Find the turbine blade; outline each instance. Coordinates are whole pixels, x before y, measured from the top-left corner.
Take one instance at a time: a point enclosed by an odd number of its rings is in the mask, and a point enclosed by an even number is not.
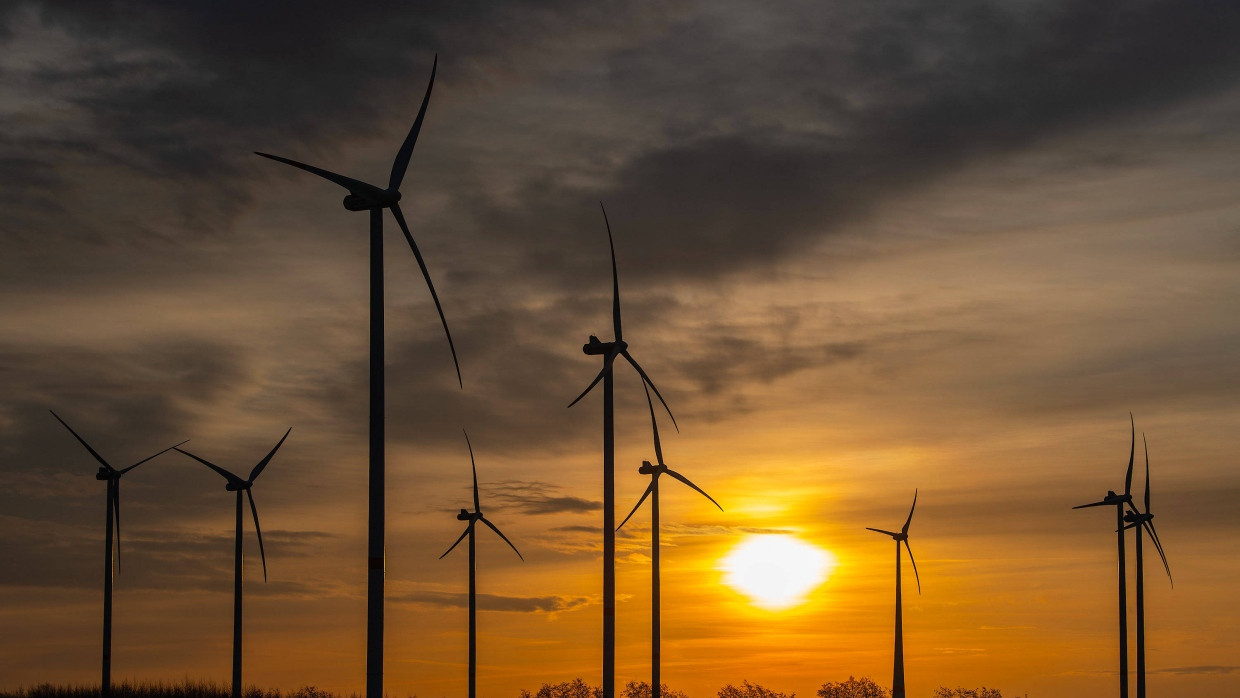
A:
[[[399,205],[394,203],[390,208],[409,244],[426,282],[445,332],[458,378],[458,383],[463,389],[463,381],[455,348],[443,310],[426,265],[414,239],[411,234]]]
[[[229,482],[239,484],[244,483],[239,477],[224,469],[191,453],[183,450],[178,447],[174,447],[175,450],[205,465],[227,479]]]
[[[524,558],[516,547],[497,527],[484,517],[480,516],[479,519],[481,521],[503,539],[516,553],[523,562]]]
[[[1145,464],[1146,468],[1145,479],[1145,490],[1144,497],[1145,513],[1149,513],[1151,500],[1150,495],[1150,484],[1149,480],[1150,476],[1149,464],[1148,443],[1143,431],[1143,442],[1145,453]]]
[[[641,377],[644,382],[652,389],[661,402],[670,417],[677,432],[679,431],[677,422],[672,412],[658,389],[643,369],[628,352],[627,349],[621,351],[621,355],[634,367]]]
[[[703,490],[697,486],[685,477],[675,471],[669,469],[666,471],[668,475],[697,491],[717,506],[722,512],[723,510],[721,505]]]
[[[53,411],[49,410],[54,417],[84,446],[93,457],[109,471],[116,470],[105,460],[79,435],[62,419]]]
[[[246,491],[254,522],[260,550],[260,557],[262,561],[264,576],[264,582],[267,582],[267,570],[265,562],[265,552],[256,507],[252,494],[252,490],[248,487]]]
[[[876,532],[888,535],[894,538],[900,534],[893,532],[889,531],[870,527],[866,527],[866,530],[870,530]]]
[[[633,508],[621,523],[616,528],[617,531],[624,526],[627,522],[636,512],[653,491],[656,486],[656,482],[653,476],[650,484]]]
[[[398,190],[405,174],[427,109],[437,69],[437,53],[434,59],[430,79],[418,113],[412,126],[394,160],[389,181],[389,189]]]
[[[1152,522],[1148,520],[1145,525],[1150,535],[1151,540],[1159,554],[1172,585],[1174,588],[1174,583],[1167,559],[1165,553]]]
[[[442,559],[449,553],[472,531],[474,524],[472,519],[460,536],[438,559]]]
[[[253,482],[272,459],[276,452],[283,443],[291,431],[291,426],[275,446],[271,450],[252,470],[249,476],[249,481]]]
[[[620,353],[620,344],[615,344],[613,350],[605,357],[604,366],[583,392],[566,406],[570,408],[578,402],[588,394],[612,368],[615,357]]]
[[[654,448],[656,456],[657,464],[663,465],[663,457],[661,449],[661,443],[657,425],[657,421],[655,415],[649,389],[643,381],[643,386],[648,403],[652,424]]]
[[[917,582],[919,596],[921,592],[919,577],[916,564],[915,559],[911,551],[907,538],[904,540],[904,544],[908,553],[915,572],[915,578]]]
[[[613,323],[614,339],[618,342],[622,340],[622,328],[617,266],[614,248],[614,243],[608,219],[602,202],[600,200],[600,206],[603,214],[608,235],[612,269],[613,283]]]
[[[908,530],[911,523],[911,519],[916,505],[918,492],[915,488],[915,495],[911,509],[905,523],[902,528],[902,533],[907,533]]]
[[[353,194],[362,194],[381,191],[373,185],[316,167],[286,158],[261,152],[255,151],[257,155],[298,168],[316,175],[343,187]]]
[[[1104,501],[1101,501],[1092,503],[1073,507],[1071,509],[1079,509],[1092,507],[1113,505],[1111,503]]]
[[[142,464],[176,447],[188,442],[188,440],[185,440],[175,445],[168,447],[129,466],[118,471],[118,475],[122,475]]]
[[[1130,411],[1130,420],[1132,427],[1132,437],[1130,449],[1130,458],[1127,469],[1125,480],[1125,487],[1124,491],[1125,495],[1131,495],[1131,483],[1133,472],[1133,468],[1135,452],[1135,422]]]
[[[463,429],[471,460],[471,467],[473,475],[473,493],[474,511],[480,514],[480,503],[478,483],[476,471],[476,466],[473,453],[472,448],[467,432]]]

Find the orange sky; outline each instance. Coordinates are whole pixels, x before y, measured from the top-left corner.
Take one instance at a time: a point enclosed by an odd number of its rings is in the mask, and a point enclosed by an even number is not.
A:
[[[821,683],[865,675],[891,683],[893,544],[864,528],[898,528],[919,491],[910,537],[923,587],[919,596],[905,559],[904,636],[909,696],[928,696],[937,685],[993,686],[1012,696],[1087,698],[1115,691],[1115,548],[1110,510],[1070,510],[1123,486],[1130,414],[1149,441],[1155,519],[1176,579],[1174,589],[1151,561],[1146,585],[1150,695],[1225,695],[1240,691],[1236,469],[1240,277],[1235,32],[1240,19],[1153,1],[1114,18],[1044,3],[975,13],[912,3],[763,10],[723,3],[521,13],[490,5],[393,14],[361,8],[348,26],[374,35],[360,43],[332,11],[312,4],[301,15],[165,7],[134,23],[124,12],[31,2],[0,13],[0,128],[6,173],[0,269],[0,468],[11,485],[0,498],[0,688],[98,680],[103,492],[90,457],[46,411],[53,408],[110,460],[126,464],[187,437],[195,453],[244,471],[292,425],[290,438],[255,486],[271,580],[257,579],[257,542],[247,533],[245,681],[265,686],[360,691],[365,677],[366,217],[343,211],[331,186],[248,155],[266,149],[378,182],[416,109],[433,52],[441,70],[401,200],[435,280],[462,361],[462,391],[417,266],[387,219],[388,528],[386,689],[393,695],[465,695],[465,551],[436,559],[461,531],[454,513],[471,502],[463,427],[474,442],[484,510],[524,553],[524,563],[487,531],[479,541],[479,694],[496,697],[600,672],[601,395],[564,409],[598,369],[580,344],[610,328],[609,266],[598,200],[605,200],[615,236],[628,342],[678,415],[680,434],[661,422],[665,460],[721,502],[724,512],[673,481],[663,491],[663,680],[697,698],[743,680],[810,697]],[[114,677],[135,680],[228,679],[231,653],[232,498],[207,469],[171,453],[125,477],[122,564],[115,593]],[[722,583],[721,558],[750,535],[787,534],[832,552],[839,565],[799,606],[765,611]],[[618,681],[649,680],[649,512],[645,509],[619,535]],[[653,456],[641,386],[627,369],[617,378],[617,515],[623,518],[646,486],[636,467]]]

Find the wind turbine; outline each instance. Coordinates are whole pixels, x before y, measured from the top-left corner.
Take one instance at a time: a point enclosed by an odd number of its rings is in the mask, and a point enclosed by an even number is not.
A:
[[[894,532],[881,529],[867,527],[867,530],[878,532],[892,537],[896,545],[896,612],[894,664],[893,675],[892,698],[905,698],[902,628],[901,550],[900,545],[902,541],[907,550],[913,567],[920,595],[920,584],[914,557],[908,542],[908,531],[916,504],[917,498],[917,489],[907,520],[899,532]]]
[[[1146,698],[1146,687],[1144,597],[1142,542],[1143,537],[1142,529],[1146,529],[1163,563],[1169,579],[1174,584],[1166,557],[1152,522],[1153,516],[1150,510],[1150,495],[1148,446],[1143,432],[1143,443],[1145,450],[1146,476],[1144,503],[1145,512],[1134,509],[1124,515],[1124,520],[1127,525],[1123,528],[1136,528],[1136,544],[1135,548],[1137,573],[1136,587],[1137,657],[1137,698]]]
[[[660,580],[660,550],[659,537],[660,521],[659,498],[659,476],[665,474],[683,483],[701,494],[723,511],[722,507],[709,495],[681,474],[672,470],[664,463],[656,419],[648,388],[646,394],[651,417],[654,446],[657,463],[653,465],[648,461],[643,461],[638,473],[651,475],[651,482],[635,506],[616,529],[622,528],[647,498],[651,497],[652,507],[652,625],[651,629],[652,667],[651,694],[652,698],[660,698],[661,682],[661,603]]]
[[[389,208],[402,231],[422,272],[442,323],[456,369],[459,384],[463,385],[456,353],[444,314],[423,258],[410,232],[398,203],[401,198],[399,188],[407,169],[428,106],[437,67],[437,55],[425,95],[413,124],[394,160],[387,189],[285,158],[260,152],[255,154],[304,170],[344,187],[349,193],[343,200],[344,207],[351,211],[370,211],[370,320],[369,487],[366,696],[370,698],[383,698],[383,655],[385,540],[385,436],[384,363],[382,209]]]
[[[1125,506],[1132,507],[1131,485],[1135,452],[1135,422],[1130,412],[1131,435],[1130,457],[1126,473],[1124,491],[1122,495],[1111,491],[1100,501],[1074,507],[1078,509],[1101,506],[1116,506],[1118,561],[1119,633],[1120,683],[1120,698],[1128,698],[1129,692],[1128,668],[1127,620],[1126,565],[1124,531],[1125,527],[1124,514]]]
[[[470,454],[473,477],[473,493],[474,511],[461,509],[456,519],[468,522],[463,533],[438,559],[442,559],[454,549],[464,538],[468,535],[469,567],[469,582],[468,601],[469,623],[468,669],[468,698],[476,698],[476,603],[475,524],[480,521],[502,538],[518,555],[523,562],[523,557],[509,539],[490,521],[482,515],[474,457],[467,433],[464,434]]]
[[[248,477],[244,480],[231,472],[198,456],[178,448],[175,450],[201,463],[222,476],[227,480],[226,491],[236,491],[236,524],[234,578],[233,657],[232,668],[232,698],[240,698],[242,689],[242,621],[243,581],[243,492],[248,499],[258,540],[265,582],[267,578],[265,556],[258,516],[251,489],[254,481],[271,460],[291,431],[291,427],[268,454],[253,467]]]
[[[48,410],[100,464],[96,479],[106,482],[106,507],[103,630],[101,691],[103,696],[110,696],[112,606],[114,566],[113,552],[114,548],[113,537],[115,530],[115,563],[119,567],[120,551],[120,511],[119,488],[121,476],[140,465],[176,447],[174,446],[166,448],[125,468],[119,469],[114,468],[62,419],[54,411]],[[178,446],[186,442],[182,441]]]
[[[678,430],[675,419],[661,394],[643,369],[628,352],[628,344],[623,340],[617,268],[612,236],[604,207],[600,202],[608,234],[613,278],[613,318],[614,342],[601,342],[596,335],[589,335],[589,342],[582,347],[585,355],[604,356],[602,369],[582,393],[569,404],[570,408],[592,390],[601,380],[603,384],[603,457],[604,482],[603,525],[603,647],[602,688],[604,698],[613,698],[615,689],[615,559],[614,433],[613,364],[618,355],[628,361],[660,400]]]

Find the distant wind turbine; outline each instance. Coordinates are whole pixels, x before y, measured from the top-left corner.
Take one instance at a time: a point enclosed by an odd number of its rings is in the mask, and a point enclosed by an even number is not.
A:
[[[471,467],[473,474],[473,493],[474,511],[461,509],[456,519],[468,522],[463,533],[438,559],[442,559],[452,551],[464,538],[468,535],[469,571],[468,598],[469,639],[468,644],[468,698],[476,698],[476,599],[475,524],[480,521],[502,538],[518,555],[523,562],[523,557],[512,542],[490,521],[481,513],[477,476],[472,446],[466,432],[465,436],[471,459]]]
[[[1124,491],[1122,495],[1109,490],[1104,500],[1074,507],[1076,509],[1103,506],[1116,506],[1118,561],[1119,635],[1120,681],[1120,698],[1129,698],[1128,661],[1126,571],[1125,544],[1124,535],[1125,524],[1124,520],[1125,506],[1132,507],[1131,486],[1135,453],[1135,422],[1130,412],[1131,437],[1130,456],[1126,473]]]
[[[1146,698],[1145,626],[1144,611],[1144,579],[1142,545],[1142,529],[1148,531],[1151,540],[1160,556],[1169,579],[1174,584],[1165,554],[1154,527],[1150,504],[1149,462],[1148,445],[1143,432],[1143,443],[1145,451],[1146,476],[1144,502],[1144,512],[1134,509],[1124,515],[1125,528],[1136,528],[1136,544],[1135,548],[1137,573],[1136,585],[1137,659],[1137,698]]]
[[[110,696],[112,607],[114,566],[114,549],[116,567],[120,564],[120,478],[128,471],[176,447],[171,446],[122,469],[114,468],[62,419],[54,411],[48,410],[100,464],[96,479],[106,482],[106,507],[103,630],[101,690],[103,696]],[[115,546],[112,540],[115,530]],[[182,440],[177,446],[187,442]]]
[[[653,465],[648,461],[643,461],[638,473],[651,475],[651,482],[635,506],[616,529],[622,528],[649,496],[651,500],[652,512],[651,536],[652,540],[652,612],[651,641],[652,661],[651,698],[660,698],[661,682],[661,603],[660,580],[660,537],[659,476],[665,474],[683,483],[701,494],[723,511],[721,505],[700,488],[679,473],[672,470],[664,463],[657,423],[648,388],[646,394],[651,417],[654,447],[657,463]]]
[[[604,480],[603,527],[603,637],[602,688],[604,698],[613,698],[615,691],[615,546],[614,441],[613,363],[619,355],[628,361],[660,400],[678,431],[675,419],[659,391],[642,368],[628,352],[628,344],[623,340],[617,268],[612,236],[604,207],[600,201],[609,239],[613,282],[613,321],[614,341],[603,343],[594,335],[589,335],[589,343],[583,346],[584,354],[604,357],[602,369],[584,391],[567,406],[572,407],[594,388],[601,380],[603,384],[603,458]]]
[[[366,698],[383,698],[383,652],[385,541],[385,436],[384,363],[382,209],[389,208],[402,231],[422,272],[442,323],[456,369],[459,384],[463,385],[454,345],[436,292],[421,254],[410,232],[398,203],[401,198],[399,188],[407,169],[429,103],[437,66],[436,56],[427,88],[417,116],[393,163],[388,185],[386,189],[289,159],[260,152],[255,154],[304,170],[344,187],[349,193],[343,200],[344,207],[351,211],[370,211],[370,359],[369,488]]]
[[[271,460],[291,431],[291,427],[268,454],[253,467],[247,479],[243,479],[227,470],[200,457],[179,448],[175,450],[201,463],[222,476],[227,480],[226,491],[236,491],[236,521],[234,583],[233,655],[232,672],[232,698],[240,698],[242,689],[242,613],[243,591],[243,492],[248,499],[254,522],[263,566],[264,581],[268,580],[265,557],[258,516],[251,489],[254,481]]]
[[[896,545],[896,603],[895,646],[892,693],[892,698],[905,698],[904,666],[903,655],[902,624],[901,552],[899,544],[903,543],[909,555],[914,571],[920,595],[920,584],[914,557],[908,542],[908,533],[917,499],[917,489],[907,520],[899,532],[894,532],[881,529],[867,527],[867,530],[878,532],[892,537]]]

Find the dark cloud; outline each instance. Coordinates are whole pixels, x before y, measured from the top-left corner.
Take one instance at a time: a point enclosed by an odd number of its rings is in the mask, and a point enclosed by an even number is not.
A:
[[[1184,675],[1223,675],[1227,674],[1240,673],[1240,666],[1232,665],[1200,665],[1196,666],[1173,667],[1162,669],[1153,669],[1148,673],[1157,674]]]
[[[476,594],[476,601],[478,608],[485,610],[527,613],[552,613],[572,610],[599,603],[596,599],[585,597],[550,596],[536,597],[508,596],[488,594]],[[464,593],[425,591],[419,591],[402,595],[388,596],[388,599],[399,603],[417,604],[455,608],[465,608],[468,604],[468,595]]]
[[[525,513],[532,514],[584,513],[600,510],[602,506],[601,502],[564,494],[561,486],[539,481],[508,480],[488,485],[488,497],[500,501],[506,506],[512,506]]]

